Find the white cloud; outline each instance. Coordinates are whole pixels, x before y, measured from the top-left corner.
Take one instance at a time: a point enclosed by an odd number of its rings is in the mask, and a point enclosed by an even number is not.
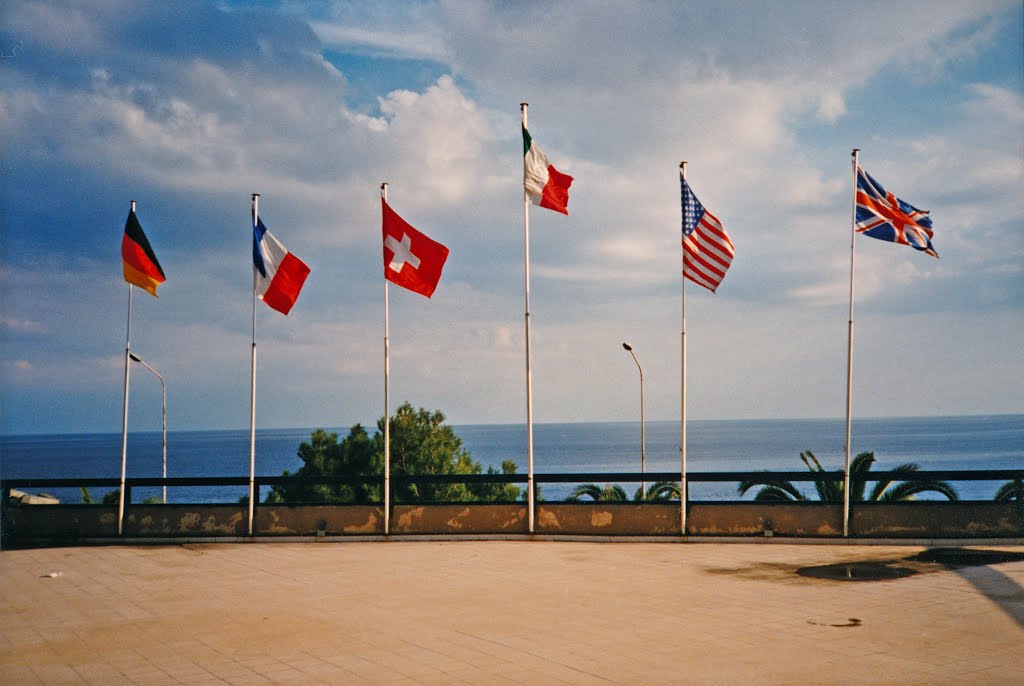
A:
[[[381,31],[324,21],[315,21],[310,24],[318,36],[328,48],[339,48],[351,53],[402,59],[442,59],[445,55],[443,44],[437,36],[426,33],[403,32],[397,35],[393,30]]]
[[[10,332],[18,334],[29,333],[41,333],[45,331],[44,325],[38,321],[30,319],[15,318],[3,316],[0,316],[0,328]]]
[[[841,92],[835,91],[832,91],[822,94],[817,113],[818,118],[823,121],[830,123],[837,121],[840,117],[846,113],[846,108],[844,98]]]
[[[986,82],[954,83],[941,107],[909,102],[908,136],[865,110],[894,75],[937,79],[983,50],[1006,5],[943,3],[772,5],[757,14],[741,6],[595,2],[287,4],[288,17],[262,11],[224,15],[202,4],[172,12],[147,4],[128,18],[147,39],[128,45],[110,7],[98,3],[56,17],[59,35],[81,31],[64,46],[43,38],[42,16],[62,13],[42,3],[8,12],[39,59],[12,65],[10,87],[0,94],[0,125],[7,147],[5,186],[4,359],[44,386],[77,371],[96,388],[118,390],[124,322],[117,245],[128,196],[140,198],[140,216],[169,276],[159,299],[137,302],[137,345],[173,379],[181,426],[239,426],[247,422],[249,329],[248,196],[261,191],[261,214],[278,236],[314,269],[297,306],[287,318],[258,309],[260,417],[273,424],[341,424],[377,416],[382,403],[382,340],[378,185],[389,181],[391,205],[411,223],[453,249],[439,290],[430,301],[392,289],[393,397],[445,409],[455,423],[521,420],[524,403],[521,154],[517,103],[530,100],[530,130],[556,166],[574,176],[569,217],[531,208],[532,312],[539,420],[623,418],[617,390],[634,379],[619,344],[628,337],[650,366],[652,417],[674,418],[678,405],[679,160],[686,159],[693,189],[733,235],[738,256],[718,295],[688,289],[695,415],[735,417],[839,414],[841,402],[849,260],[849,144],[878,130],[869,168],[891,191],[934,212],[939,262],[902,247],[864,239],[858,243],[857,314],[873,340],[934,335],[938,319],[961,315],[1016,342],[1024,251],[1019,197],[1024,108],[1020,91]],[[431,83],[377,93],[377,108],[354,107],[345,55],[367,56],[412,71],[428,62]],[[886,409],[913,406],[911,379],[925,377],[916,359],[893,371]],[[979,409],[1004,408],[1016,392],[981,370],[992,390],[964,392]],[[916,27],[896,42],[870,17],[884,10],[890,25]],[[946,361],[972,349],[956,338],[935,345]],[[956,47],[951,60],[938,53],[949,38]],[[966,407],[951,393],[942,411]],[[926,392],[949,391],[933,380]]]

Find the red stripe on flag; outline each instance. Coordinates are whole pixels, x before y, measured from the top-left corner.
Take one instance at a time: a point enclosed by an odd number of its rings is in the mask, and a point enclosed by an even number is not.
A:
[[[696,283],[714,292],[724,278],[734,256],[734,247],[728,235],[717,227],[702,220],[691,235],[683,239],[685,276]]]
[[[137,271],[142,273],[160,283],[164,282],[165,278],[159,269],[146,254],[143,248],[125,234],[122,239],[122,255],[123,261]]]
[[[549,209],[568,215],[567,205],[568,201],[568,191],[574,177],[559,172],[554,166],[548,165],[548,180],[542,192],[540,206]]]
[[[267,305],[283,314],[287,315],[297,299],[306,279],[310,272],[310,268],[303,262],[291,253],[287,253],[279,266],[262,298]]]

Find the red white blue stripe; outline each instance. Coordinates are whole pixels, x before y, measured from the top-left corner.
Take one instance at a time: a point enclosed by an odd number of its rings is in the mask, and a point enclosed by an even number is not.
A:
[[[264,226],[261,219],[257,218],[254,227],[253,258],[254,263],[256,295],[270,307],[286,315],[294,304],[310,271],[309,267],[285,248]]]
[[[718,219],[705,208],[694,195],[687,181],[681,175],[683,254],[684,277],[714,292],[720,284],[730,266],[734,256],[734,246],[729,236]]]

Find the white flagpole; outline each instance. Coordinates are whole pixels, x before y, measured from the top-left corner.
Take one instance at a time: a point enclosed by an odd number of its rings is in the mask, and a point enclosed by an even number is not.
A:
[[[257,272],[254,263],[253,270],[252,313],[251,373],[250,434],[250,467],[248,513],[248,534],[252,537],[254,529],[254,510],[255,488],[254,482],[255,470],[255,433],[256,411],[256,350],[255,327]],[[253,226],[254,232],[258,221],[258,193],[252,193],[252,200]]]
[[[525,266],[525,343],[526,365],[526,400],[527,422],[528,484],[528,531],[532,534],[535,528],[535,497],[534,474],[533,435],[532,408],[532,384],[530,342],[530,306],[529,235],[529,210],[530,200],[526,190],[525,182],[526,178],[525,157],[524,158],[524,182],[523,186],[524,212],[524,244]],[[527,129],[527,113],[528,103],[521,102],[521,119],[523,128]]]
[[[686,329],[685,306],[685,293],[686,273],[685,248],[681,245],[682,276],[681,295],[681,430],[680,446],[681,464],[680,498],[681,502],[681,535],[686,536],[688,494],[686,448],[687,439],[686,434]],[[680,166],[680,173],[681,181],[685,181],[685,173],[686,161],[681,161]]]
[[[390,535],[390,430],[389,405],[389,297],[388,281],[385,277],[384,282],[384,411],[384,486],[383,490],[384,508],[384,535]],[[387,182],[382,182],[381,187],[381,197],[386,203],[387,199]]]
[[[130,364],[130,332],[132,301],[132,284],[128,283],[128,309],[125,356],[124,390],[123,409],[122,452],[118,517],[118,536],[123,533],[123,520],[125,499],[126,464],[127,442],[128,408]],[[136,206],[136,200],[131,200],[131,210],[134,214]]]
[[[852,166],[852,179],[853,185],[851,227],[849,304],[847,377],[846,394],[845,453],[843,513],[843,536],[848,537],[849,531],[851,483],[850,472],[852,400],[852,355],[854,320],[854,281],[857,191],[857,174],[859,166],[859,149],[854,148],[852,152],[853,161]]]

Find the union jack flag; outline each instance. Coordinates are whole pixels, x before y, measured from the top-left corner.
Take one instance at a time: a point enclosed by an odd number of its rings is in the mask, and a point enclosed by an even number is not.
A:
[[[932,222],[928,211],[920,210],[888,192],[858,165],[857,170],[856,213],[856,231],[881,240],[907,245],[937,258],[939,258],[931,242],[933,232],[931,228]]]
[[[683,266],[683,276],[714,292],[724,278],[734,256],[734,246],[729,236],[718,219],[705,208],[694,195],[688,183],[681,175]]]

